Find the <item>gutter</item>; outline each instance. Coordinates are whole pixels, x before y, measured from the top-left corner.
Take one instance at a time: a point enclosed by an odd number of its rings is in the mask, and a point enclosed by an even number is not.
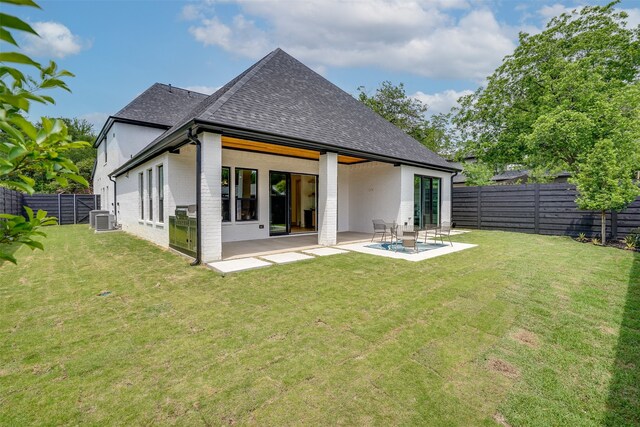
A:
[[[196,135],[194,135],[190,127],[187,132],[187,138],[196,145],[196,237],[197,241],[196,250],[196,259],[189,265],[194,266],[201,264],[201,190],[201,171],[202,167],[201,142]]]

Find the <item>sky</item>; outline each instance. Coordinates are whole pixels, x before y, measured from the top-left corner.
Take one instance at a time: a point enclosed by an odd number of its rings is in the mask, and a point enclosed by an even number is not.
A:
[[[56,106],[32,106],[31,116],[77,117],[87,119],[99,131],[108,116],[114,114],[156,81],[210,94],[278,46],[347,92],[353,94],[363,85],[370,94],[385,80],[405,84],[406,93],[430,105],[430,114],[449,111],[459,97],[474,91],[516,46],[519,32],[540,32],[551,17],[586,5],[584,1],[506,0],[360,0],[348,1],[326,0],[155,0],[120,1],[108,0],[39,0],[42,10],[3,5],[3,12],[16,15],[30,23],[42,37],[24,36],[19,39],[23,51],[40,61],[55,60],[60,67],[77,75],[68,81],[73,93],[55,92]],[[623,0],[618,7],[628,12],[630,25],[640,25],[640,0]]]

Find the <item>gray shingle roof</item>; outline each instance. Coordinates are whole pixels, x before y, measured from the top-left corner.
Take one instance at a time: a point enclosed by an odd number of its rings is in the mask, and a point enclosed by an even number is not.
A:
[[[176,124],[181,118],[208,97],[207,95],[159,83],[155,83],[132,101],[112,117],[121,119],[132,120],[162,125],[170,127]]]
[[[150,144],[135,157],[116,172],[121,173],[143,160],[153,156],[170,137],[194,120],[218,126],[233,128],[319,144],[331,149],[377,155],[392,159],[453,170],[457,168],[409,136],[350,95],[280,49],[276,49],[214,93],[192,108],[166,132]]]

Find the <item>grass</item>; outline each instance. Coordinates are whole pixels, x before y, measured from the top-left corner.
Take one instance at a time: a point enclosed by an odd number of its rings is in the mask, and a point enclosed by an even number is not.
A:
[[[497,232],[473,232],[455,238],[479,247],[418,263],[348,253],[222,277],[204,268],[190,267],[184,259],[123,233],[94,235],[84,226],[50,227],[45,252],[18,251],[19,265],[2,265],[0,276],[0,425],[141,424],[218,425],[222,424],[513,425],[640,425],[640,258],[637,253],[576,243],[572,239]],[[112,294],[98,297],[103,289]]]

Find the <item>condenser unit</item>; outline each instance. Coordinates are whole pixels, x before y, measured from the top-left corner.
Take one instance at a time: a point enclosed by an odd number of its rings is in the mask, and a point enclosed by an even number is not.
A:
[[[109,211],[105,210],[91,210],[89,213],[89,219],[90,227],[95,229],[96,228],[95,221],[95,216],[99,214],[109,214]]]
[[[115,219],[113,215],[107,214],[96,214],[95,217],[95,227],[96,231],[107,231],[115,229]]]

